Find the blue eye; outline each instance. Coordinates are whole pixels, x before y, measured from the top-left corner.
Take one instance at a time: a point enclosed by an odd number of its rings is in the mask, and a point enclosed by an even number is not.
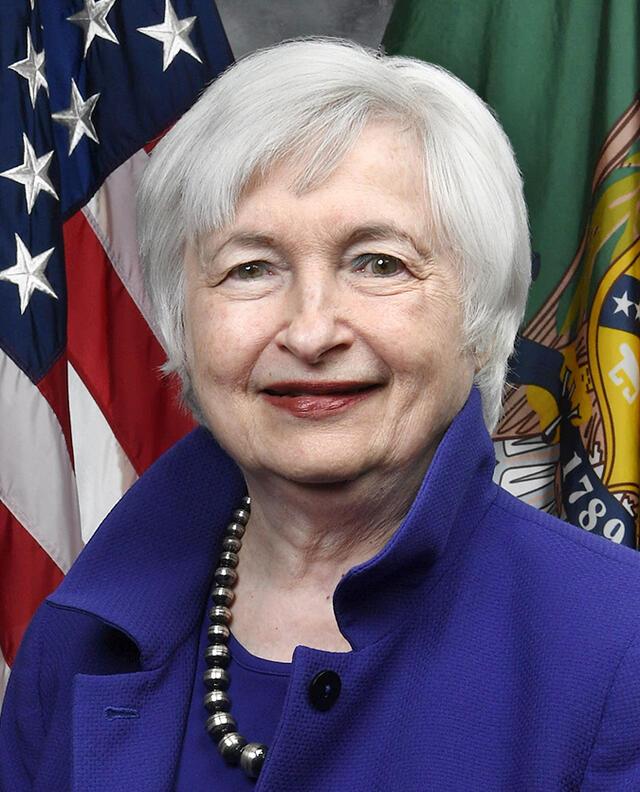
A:
[[[262,277],[268,273],[268,265],[264,262],[249,262],[238,266],[231,270],[231,275],[239,279],[246,280],[257,279]]]
[[[395,275],[404,269],[403,263],[395,257],[383,254],[364,254],[356,258],[354,269],[360,272],[367,272],[376,277],[387,277]]]

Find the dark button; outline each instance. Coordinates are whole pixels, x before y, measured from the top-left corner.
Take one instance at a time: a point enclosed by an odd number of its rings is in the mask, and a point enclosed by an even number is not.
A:
[[[323,670],[316,674],[309,686],[309,698],[313,706],[320,711],[325,711],[331,708],[339,696],[341,689],[341,680],[339,676],[336,672],[329,670]]]

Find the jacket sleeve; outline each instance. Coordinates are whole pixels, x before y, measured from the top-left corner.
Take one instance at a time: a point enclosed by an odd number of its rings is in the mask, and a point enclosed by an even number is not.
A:
[[[40,750],[45,737],[40,692],[39,670],[41,657],[40,638],[43,605],[35,615],[25,633],[11,671],[0,716],[0,792],[26,792],[32,789],[39,762]]]
[[[582,783],[580,787],[581,792],[605,792],[631,790],[640,790],[640,634],[636,634],[620,661],[614,673],[601,715],[600,723]]]

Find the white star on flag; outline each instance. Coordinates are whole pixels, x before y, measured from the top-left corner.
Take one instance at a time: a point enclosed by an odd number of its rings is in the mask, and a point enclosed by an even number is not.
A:
[[[39,54],[33,46],[30,30],[27,28],[27,55],[25,59],[15,62],[7,67],[14,71],[22,77],[27,80],[29,87],[29,95],[34,109],[38,91],[42,86],[48,94],[48,85],[44,74],[45,62],[45,54],[43,49]]]
[[[38,255],[32,257],[18,234],[15,234],[17,260],[15,265],[0,272],[0,280],[6,280],[17,285],[20,297],[20,311],[23,315],[35,290],[41,291],[56,299],[58,298],[43,272],[54,249],[49,249]]]
[[[82,97],[72,77],[71,84],[71,103],[69,109],[51,114],[54,120],[67,126],[69,134],[69,156],[85,134],[97,143],[99,142],[96,131],[91,119],[92,114],[100,95],[99,93],[93,95],[85,101]]]
[[[35,152],[26,135],[23,132],[23,141],[24,151],[22,164],[11,169],[0,172],[0,176],[24,185],[28,213],[30,214],[40,191],[44,190],[58,200],[57,194],[48,176],[48,170],[53,151],[47,153],[40,157],[36,157]]]
[[[626,290],[623,295],[620,297],[613,296],[613,298],[616,303],[616,308],[614,314],[619,312],[623,312],[627,316],[629,316],[629,308],[633,303],[628,298],[628,294]]]
[[[71,16],[67,17],[67,20],[83,28],[85,35],[85,42],[84,55],[85,57],[93,41],[96,36],[119,45],[118,40],[106,19],[116,0],[85,0],[85,5],[84,9]]]
[[[184,51],[198,61],[202,62],[189,38],[189,33],[197,18],[196,16],[187,17],[182,20],[178,19],[172,6],[170,0],[165,0],[165,14],[163,23],[152,26],[137,28],[139,32],[161,42],[163,46],[163,71],[165,71],[180,51]]]

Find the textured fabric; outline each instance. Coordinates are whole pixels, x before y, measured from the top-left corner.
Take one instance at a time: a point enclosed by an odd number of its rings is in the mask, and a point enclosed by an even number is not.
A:
[[[640,559],[636,553],[527,507],[492,483],[493,450],[482,420],[479,393],[475,390],[444,436],[409,513],[394,536],[374,558],[346,573],[333,597],[336,620],[354,650],[340,654],[297,646],[282,714],[257,788],[258,792],[424,791],[577,790],[584,792],[640,789],[640,614]],[[139,480],[104,522],[58,589],[37,612],[17,657],[0,722],[0,788],[5,792],[57,790],[162,792],[173,788],[192,693],[201,614],[224,527],[245,486],[238,470],[205,430],[198,429],[174,447]],[[328,712],[315,709],[307,693],[311,680],[322,669],[333,669],[343,680],[340,696]]]
[[[278,722],[282,711],[292,664],[267,660],[251,655],[231,634],[229,642],[232,658],[228,670],[230,677],[229,695],[232,703],[232,714],[238,725],[238,729],[249,742],[260,742],[268,746],[272,744]],[[228,766],[220,755],[204,727],[206,715],[202,700],[206,691],[203,682],[203,674],[205,670],[204,651],[208,643],[207,636],[208,618],[206,611],[200,631],[200,642],[192,695],[175,785],[175,792],[211,792],[213,786],[217,792],[247,792],[255,789],[255,782],[238,768]]]

